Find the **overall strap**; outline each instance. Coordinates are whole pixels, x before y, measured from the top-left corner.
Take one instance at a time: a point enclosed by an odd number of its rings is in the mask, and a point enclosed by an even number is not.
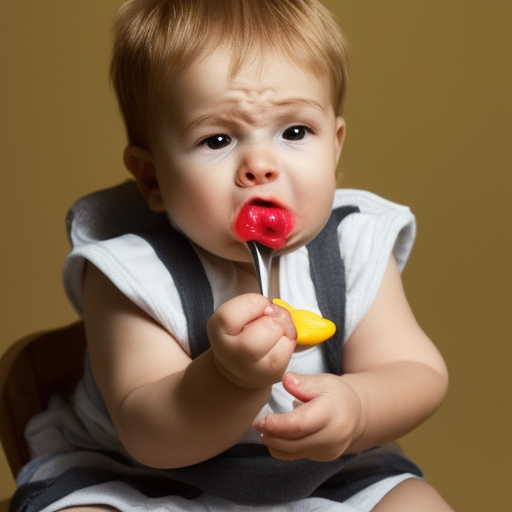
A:
[[[214,302],[212,289],[203,266],[197,254],[186,237],[170,226],[166,231],[154,231],[136,234],[146,240],[152,247],[159,258],[171,274],[180,297],[187,324],[188,335],[192,359],[196,358],[210,347],[206,325],[214,310]]]
[[[333,210],[327,224],[317,237],[308,244],[307,248],[309,257],[311,277],[316,291],[318,305],[323,317],[331,320],[336,324],[337,330],[333,337],[325,342],[324,345],[329,371],[337,375],[341,375],[341,356],[345,332],[345,317],[346,289],[344,264],[340,251],[337,233],[338,226],[347,215],[360,211],[357,206],[343,206]]]

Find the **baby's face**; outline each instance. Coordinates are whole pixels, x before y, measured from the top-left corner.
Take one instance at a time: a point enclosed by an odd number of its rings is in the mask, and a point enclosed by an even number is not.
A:
[[[344,122],[334,112],[327,80],[321,80],[296,65],[269,58],[247,65],[232,79],[229,74],[230,59],[228,52],[218,48],[212,55],[196,61],[182,74],[169,91],[162,112],[162,121],[155,131],[152,143],[152,158],[162,199],[159,209],[167,212],[174,224],[196,244],[217,256],[238,261],[250,261],[250,256],[234,227],[242,208],[255,203],[276,205],[287,210],[293,219],[293,227],[280,251],[285,253],[307,243],[317,235],[329,217],[336,185],[335,170],[343,142]]]

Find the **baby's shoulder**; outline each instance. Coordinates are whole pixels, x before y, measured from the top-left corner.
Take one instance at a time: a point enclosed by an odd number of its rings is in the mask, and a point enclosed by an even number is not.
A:
[[[359,210],[347,216],[338,227],[339,247],[344,264],[347,298],[346,335],[350,335],[369,309],[379,290],[390,256],[394,257],[401,272],[404,268],[412,250],[416,233],[416,225],[415,218],[409,207],[398,204],[367,191],[350,189],[339,189],[336,193],[333,207],[356,206]]]
[[[357,189],[349,189],[342,188],[336,190],[333,203],[333,209],[344,206],[357,206],[361,213],[367,214],[380,215],[393,214],[412,215],[409,207],[394,202],[384,198],[374,193],[368,191]]]

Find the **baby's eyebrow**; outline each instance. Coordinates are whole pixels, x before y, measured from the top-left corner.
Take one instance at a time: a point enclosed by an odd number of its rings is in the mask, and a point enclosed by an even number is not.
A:
[[[291,107],[289,108],[298,107],[311,107],[319,110],[324,113],[325,109],[318,101],[302,98],[294,98],[292,99],[275,102],[276,107]]]
[[[190,124],[185,127],[185,133],[202,124],[212,124],[237,123],[241,121],[250,123],[255,121],[256,118],[261,116],[261,112],[257,115],[237,106],[228,109],[203,115],[193,120]],[[284,116],[293,113],[295,110],[303,108],[312,108],[323,113],[325,109],[318,101],[301,98],[292,98],[279,101],[271,102],[270,107],[265,113],[270,112],[277,116]]]
[[[241,116],[234,111],[230,111],[226,110],[225,111],[203,115],[193,120],[190,124],[185,127],[185,132],[191,131],[198,126],[205,124],[222,124],[228,122],[236,122]]]

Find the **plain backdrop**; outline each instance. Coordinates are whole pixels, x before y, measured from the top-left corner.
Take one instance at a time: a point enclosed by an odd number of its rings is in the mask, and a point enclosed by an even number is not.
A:
[[[510,369],[512,361],[511,259],[512,125],[512,3],[507,0],[451,0],[367,2],[324,0],[337,15],[351,43],[351,77],[345,112],[349,132],[342,157],[340,186],[368,189],[412,208],[418,219],[418,239],[403,276],[408,296],[419,321],[444,355],[452,375],[449,396],[440,411],[422,427],[401,441],[404,448],[457,511],[509,510],[512,497],[510,474],[512,419]],[[0,1],[0,232],[0,353],[16,339],[28,333],[69,323],[76,318],[61,288],[61,270],[68,248],[64,225],[66,211],[75,199],[93,190],[113,185],[128,178],[121,161],[125,137],[107,75],[112,21],[121,0],[25,0]],[[0,499],[13,493],[14,481],[0,452]]]

